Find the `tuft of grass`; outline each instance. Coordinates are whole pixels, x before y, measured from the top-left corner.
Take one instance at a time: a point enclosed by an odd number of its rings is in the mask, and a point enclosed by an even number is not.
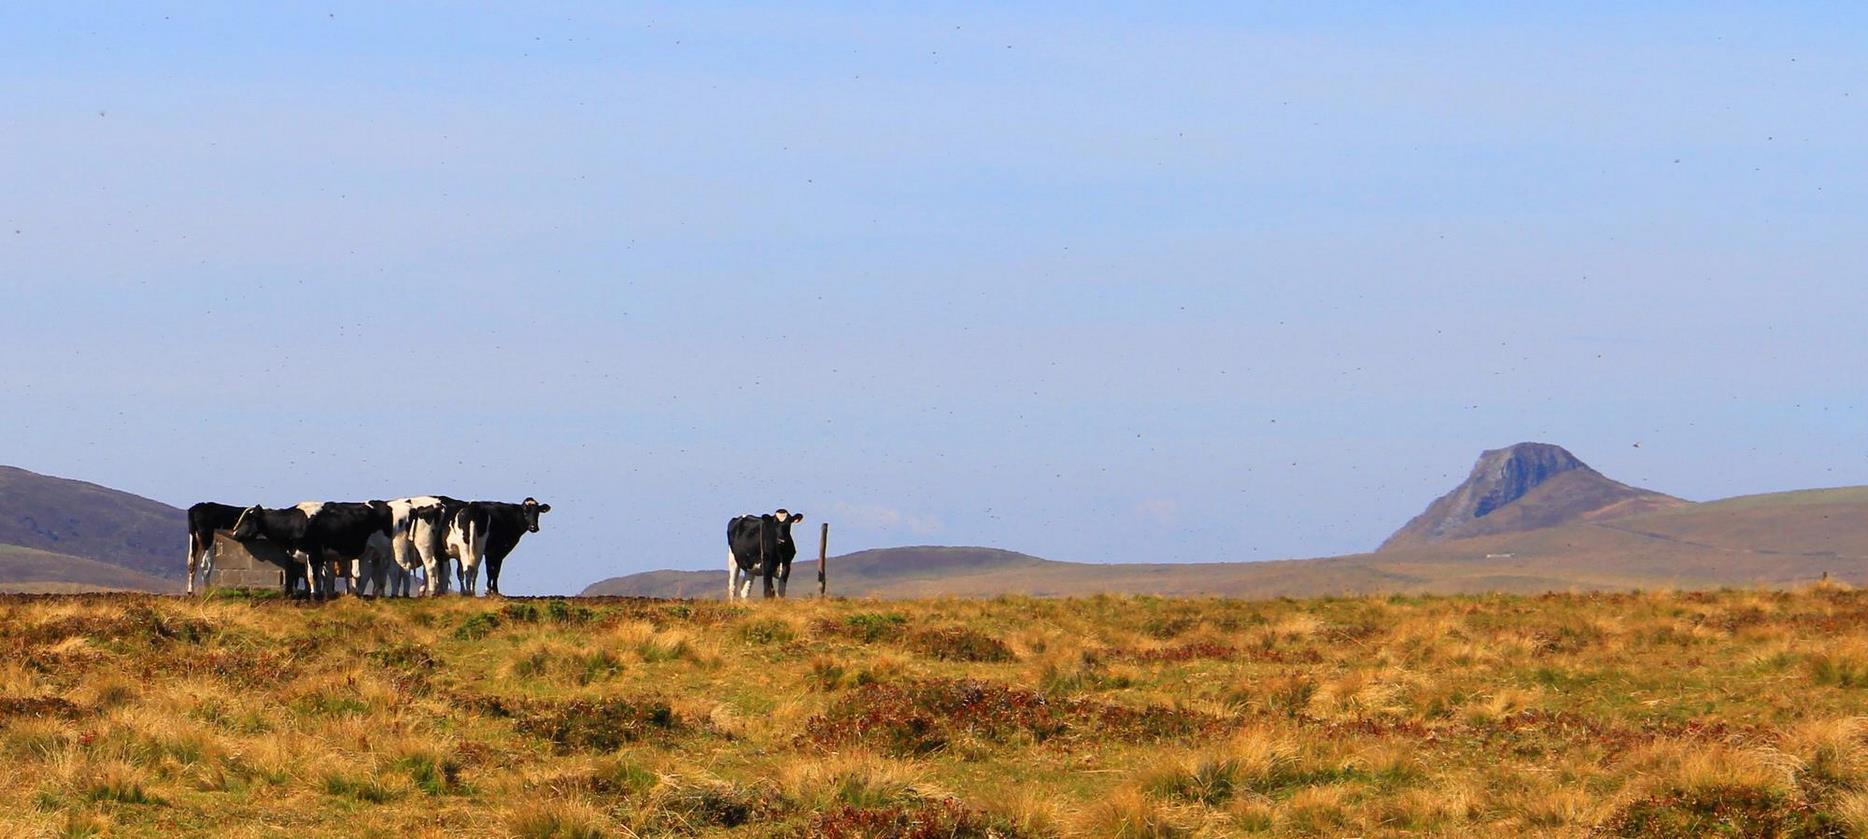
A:
[[[150,805],[163,803],[161,799],[150,793],[143,784],[142,778],[129,768],[121,766],[111,766],[89,780],[81,791],[81,796],[84,800],[94,802],[111,802],[133,805]]]
[[[334,771],[324,774],[323,785],[324,792],[330,795],[372,804],[386,804],[399,797],[397,791],[381,783],[379,779],[373,776],[354,778]]]
[[[500,627],[501,621],[500,617],[492,612],[478,612],[468,617],[458,626],[453,634],[454,640],[467,641],[475,641],[483,639]]]
[[[647,832],[668,832],[678,826],[685,832],[697,828],[738,828],[778,812],[778,803],[772,790],[713,778],[676,777],[665,780],[656,787],[645,809]]]
[[[1868,656],[1856,650],[1825,650],[1811,653],[1806,658],[1806,667],[1812,680],[1817,684],[1847,689],[1868,687]]]
[[[54,834],[62,839],[87,839],[91,837],[107,835],[110,827],[110,822],[101,815],[74,810],[68,810],[63,814]]]
[[[593,621],[598,617],[595,610],[581,605],[575,606],[563,598],[555,598],[546,602],[545,611],[545,617],[553,623],[564,624],[584,624]]]
[[[789,623],[774,617],[760,617],[743,622],[734,629],[735,636],[745,642],[757,645],[766,645],[786,643],[795,639],[796,635]]]
[[[1171,808],[1159,800],[1135,789],[1120,789],[1102,797],[1087,812],[1078,826],[1081,835],[1121,839],[1181,839],[1194,836],[1194,822],[1188,816]]]
[[[414,752],[403,755],[390,764],[390,769],[407,777],[417,790],[431,796],[462,794],[466,792],[460,781],[461,766],[452,758],[429,752]]]
[[[643,796],[653,791],[661,781],[655,773],[626,757],[616,757],[599,762],[586,777],[586,783],[592,791],[608,796],[625,797]]]
[[[505,826],[507,834],[515,839],[602,839],[607,835],[601,816],[589,808],[560,802],[548,802],[540,804],[522,805],[508,815]]]
[[[873,643],[895,639],[906,631],[908,620],[906,616],[897,612],[859,612],[843,616],[840,620],[827,620],[819,623],[820,629],[830,634],[839,635],[863,643]]]

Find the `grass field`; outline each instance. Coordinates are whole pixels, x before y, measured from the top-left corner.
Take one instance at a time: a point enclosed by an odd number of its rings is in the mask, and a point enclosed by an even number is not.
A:
[[[113,595],[0,597],[0,833],[27,835],[831,836],[1632,835],[1846,836],[1868,828],[1868,594],[1834,586],[1802,591],[1366,598],[1259,601],[1102,597],[1069,600],[809,601],[734,606],[716,602],[548,600],[293,603]]]

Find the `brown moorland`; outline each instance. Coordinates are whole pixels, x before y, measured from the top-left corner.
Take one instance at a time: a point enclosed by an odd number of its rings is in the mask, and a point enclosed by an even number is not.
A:
[[[1868,594],[1831,583],[1795,590],[1232,600],[1110,596],[1069,599],[811,600],[742,604],[618,599],[336,601],[100,595],[0,597],[0,828],[0,835],[564,836],[1169,837],[1260,835],[1848,836],[1868,829]]]

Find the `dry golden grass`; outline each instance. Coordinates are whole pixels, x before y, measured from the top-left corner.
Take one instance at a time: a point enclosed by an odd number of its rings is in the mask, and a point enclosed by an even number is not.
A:
[[[798,600],[780,603],[536,600],[299,603],[122,595],[0,597],[0,835],[464,836],[1197,837],[1260,835],[1868,835],[1868,594],[1826,585],[1812,590],[1242,601],[1130,597],[898,602]]]

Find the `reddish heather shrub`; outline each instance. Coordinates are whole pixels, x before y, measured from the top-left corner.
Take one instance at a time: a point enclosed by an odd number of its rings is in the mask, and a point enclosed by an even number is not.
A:
[[[995,824],[983,815],[952,799],[939,799],[879,808],[860,808],[848,806],[815,815],[804,835],[826,839],[1017,839],[1019,834],[1005,826]]]
[[[1210,641],[1193,641],[1174,646],[1157,649],[1126,651],[1119,656],[1130,661],[1149,663],[1175,663],[1196,660],[1226,660],[1235,657],[1239,652],[1230,646]]]
[[[635,701],[620,699],[580,700],[563,703],[526,703],[511,714],[517,718],[514,730],[551,741],[560,752],[611,752],[626,743],[685,730],[686,726],[674,713],[667,703],[658,699]]]
[[[916,631],[908,635],[907,645],[916,652],[936,659],[971,662],[1006,662],[1014,659],[1013,653],[1003,642],[979,632],[961,627],[951,627]]]
[[[1729,785],[1702,789],[1676,790],[1630,802],[1599,827],[1599,832],[1622,837],[1736,836],[1756,837],[1844,837],[1851,834],[1836,816],[1768,789],[1739,785]]]
[[[899,637],[906,631],[907,619],[904,615],[894,612],[856,613],[844,616],[840,619],[821,619],[816,622],[815,629],[819,634],[846,638],[864,643],[892,640]]]
[[[938,679],[863,686],[844,697],[823,714],[810,718],[801,739],[826,747],[858,742],[899,756],[937,752],[961,735],[1001,744],[1021,736],[1041,743],[1067,734],[1135,741],[1185,738],[1200,733],[1217,732],[1231,723],[1223,718],[1191,710],[1153,706],[1142,708],[1092,702],[1050,698],[1035,691],[983,681]]]
[[[0,722],[12,717],[29,718],[53,718],[74,719],[84,714],[83,709],[68,700],[56,696],[16,697],[0,697]]]

